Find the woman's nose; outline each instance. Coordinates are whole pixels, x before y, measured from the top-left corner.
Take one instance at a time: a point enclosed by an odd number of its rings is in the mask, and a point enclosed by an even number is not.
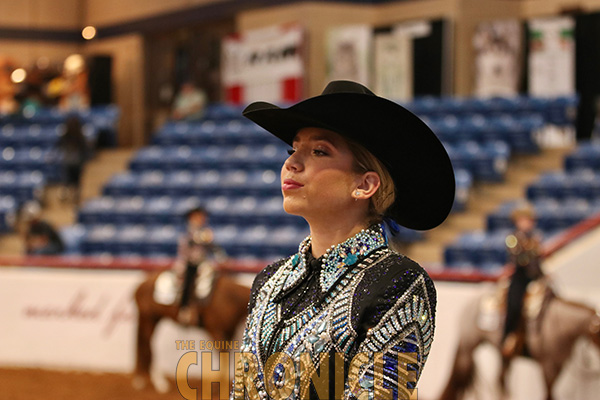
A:
[[[301,158],[297,151],[296,151],[288,157],[284,163],[284,168],[291,171],[299,171],[303,169],[303,166]]]

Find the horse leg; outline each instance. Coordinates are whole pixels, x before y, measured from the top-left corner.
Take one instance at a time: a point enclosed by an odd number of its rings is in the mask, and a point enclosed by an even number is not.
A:
[[[461,343],[457,350],[453,367],[447,384],[439,400],[456,400],[462,398],[465,391],[471,385],[474,375],[475,370],[474,351],[477,344],[467,345]]]
[[[553,363],[543,363],[542,366],[547,392],[546,400],[553,400],[552,390],[560,371],[560,366]]]
[[[145,387],[150,380],[150,369],[152,361],[151,340],[153,334],[160,317],[151,314],[147,314],[140,311],[138,319],[136,364],[135,373],[134,386],[139,389]]]
[[[502,399],[508,399],[508,387],[506,379],[508,372],[512,359],[512,357],[502,357],[502,362],[500,374],[499,379],[500,391]]]

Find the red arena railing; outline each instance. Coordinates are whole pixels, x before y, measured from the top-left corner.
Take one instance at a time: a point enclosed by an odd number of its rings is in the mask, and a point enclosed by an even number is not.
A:
[[[107,256],[100,257],[80,256],[0,256],[0,267],[14,266],[33,267],[57,268],[94,269],[158,271],[171,268],[174,261],[174,258],[157,258],[131,257],[123,258]],[[575,225],[544,244],[543,256],[548,257],[591,230],[600,226],[600,213]],[[440,270],[429,269],[424,265],[433,279],[440,281],[472,282],[495,281],[506,273],[506,267],[496,273],[485,273],[475,270],[466,270],[444,268]],[[243,261],[231,259],[222,263],[219,269],[224,272],[235,273],[256,273],[266,266],[271,260]]]

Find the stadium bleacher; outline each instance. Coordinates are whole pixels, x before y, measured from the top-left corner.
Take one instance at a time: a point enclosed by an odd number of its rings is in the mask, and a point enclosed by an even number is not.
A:
[[[176,241],[184,226],[183,214],[192,206],[202,204],[208,209],[219,242],[230,255],[242,258],[270,258],[290,253],[308,231],[304,220],[287,214],[282,210],[279,177],[279,170],[286,157],[286,145],[241,116],[241,107],[222,104],[211,104],[200,122],[167,122],[154,135],[151,145],[139,150],[130,161],[128,171],[115,176],[104,186],[101,197],[86,202],[79,211],[77,225],[62,230],[70,254],[154,255],[173,256],[176,250]],[[436,133],[447,149],[455,169],[457,188],[453,212],[464,211],[472,185],[478,182],[502,182],[512,154],[539,152],[535,135],[547,125],[567,126],[573,122],[571,110],[576,102],[576,98],[538,99],[525,97],[480,99],[472,98],[442,98],[424,97],[404,105],[424,119]],[[54,147],[63,130],[66,114],[51,110],[42,110],[29,118],[6,116],[0,118],[0,141],[2,148],[0,159],[0,196],[12,196],[0,210],[1,228],[8,231],[14,214],[25,201],[39,199],[46,184],[62,180],[61,157]],[[550,174],[529,188],[531,200],[547,196],[547,191],[555,190],[554,198],[566,198],[575,192],[591,200],[599,193],[598,179],[594,173],[581,174],[581,168],[596,168],[596,147],[590,144],[565,159],[566,175]],[[113,107],[95,109],[79,114],[85,124],[84,133],[91,143],[98,139],[99,132],[115,132],[118,111]],[[486,246],[496,248],[478,256],[482,264],[491,265],[502,262],[499,234],[484,240]],[[504,209],[489,217],[490,232],[507,227]],[[401,228],[399,239],[405,243],[423,239],[421,232]],[[547,227],[559,227],[577,220],[571,209],[565,206],[563,222],[547,223]],[[463,263],[464,257],[457,257],[456,252],[445,260],[452,265]],[[478,243],[479,235],[467,236],[467,245]],[[552,186],[558,181],[569,182],[557,189]]]
[[[593,142],[585,142],[579,144],[573,153],[565,157],[564,170],[546,173],[541,176],[526,188],[526,199],[531,202],[537,214],[537,227],[545,238],[549,238],[600,212],[600,166],[598,162],[600,155],[600,144]],[[511,212],[520,201],[512,201],[503,204],[487,217],[487,226],[485,231],[471,232],[464,234],[446,248],[444,253],[445,265],[452,268],[480,268],[494,272],[507,262],[507,254],[504,240],[513,227],[510,217]]]
[[[286,157],[286,145],[241,116],[241,107],[214,104],[208,107],[204,120],[196,122],[167,122],[155,133],[151,145],[139,150],[130,161],[129,170],[113,177],[104,187],[101,197],[89,201],[80,208],[77,226],[65,229],[63,233],[68,239],[70,253],[92,254],[174,256],[178,237],[184,228],[184,211],[200,204],[208,209],[217,241],[229,255],[238,258],[271,259],[292,253],[301,239],[309,232],[306,223],[300,218],[288,215],[283,211],[278,171]],[[534,135],[552,118],[564,125],[573,99],[541,100],[520,97],[515,99],[469,99],[423,98],[406,105],[431,125],[447,148],[455,168],[457,191],[454,212],[463,210],[468,199],[470,188],[477,181],[502,182],[511,154],[539,151]],[[402,228],[398,236],[402,242],[421,241],[423,233]],[[485,265],[492,264],[501,255],[490,249],[483,258]]]
[[[51,183],[63,182],[62,155],[55,146],[65,129],[65,121],[71,116],[78,116],[83,122],[83,134],[93,150],[100,139],[104,145],[115,145],[119,111],[116,106],[110,105],[73,112],[63,112],[56,109],[41,109],[30,115],[0,115],[0,198],[6,199],[8,195],[12,200],[6,200],[0,208],[0,232],[9,232],[13,229],[14,215],[27,201],[41,201],[45,186]],[[10,207],[5,205],[11,203]]]

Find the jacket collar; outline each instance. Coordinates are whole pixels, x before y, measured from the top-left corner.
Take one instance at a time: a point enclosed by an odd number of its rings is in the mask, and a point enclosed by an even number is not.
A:
[[[286,277],[276,297],[279,299],[285,296],[301,283],[312,273],[319,274],[319,283],[321,295],[328,292],[345,272],[355,265],[362,258],[373,251],[387,245],[387,240],[381,226],[377,224],[363,230],[345,241],[331,248],[322,256],[317,259],[319,267],[315,268],[310,266],[315,258],[310,255],[311,237],[306,237],[300,244],[298,253],[292,255],[284,265]]]

